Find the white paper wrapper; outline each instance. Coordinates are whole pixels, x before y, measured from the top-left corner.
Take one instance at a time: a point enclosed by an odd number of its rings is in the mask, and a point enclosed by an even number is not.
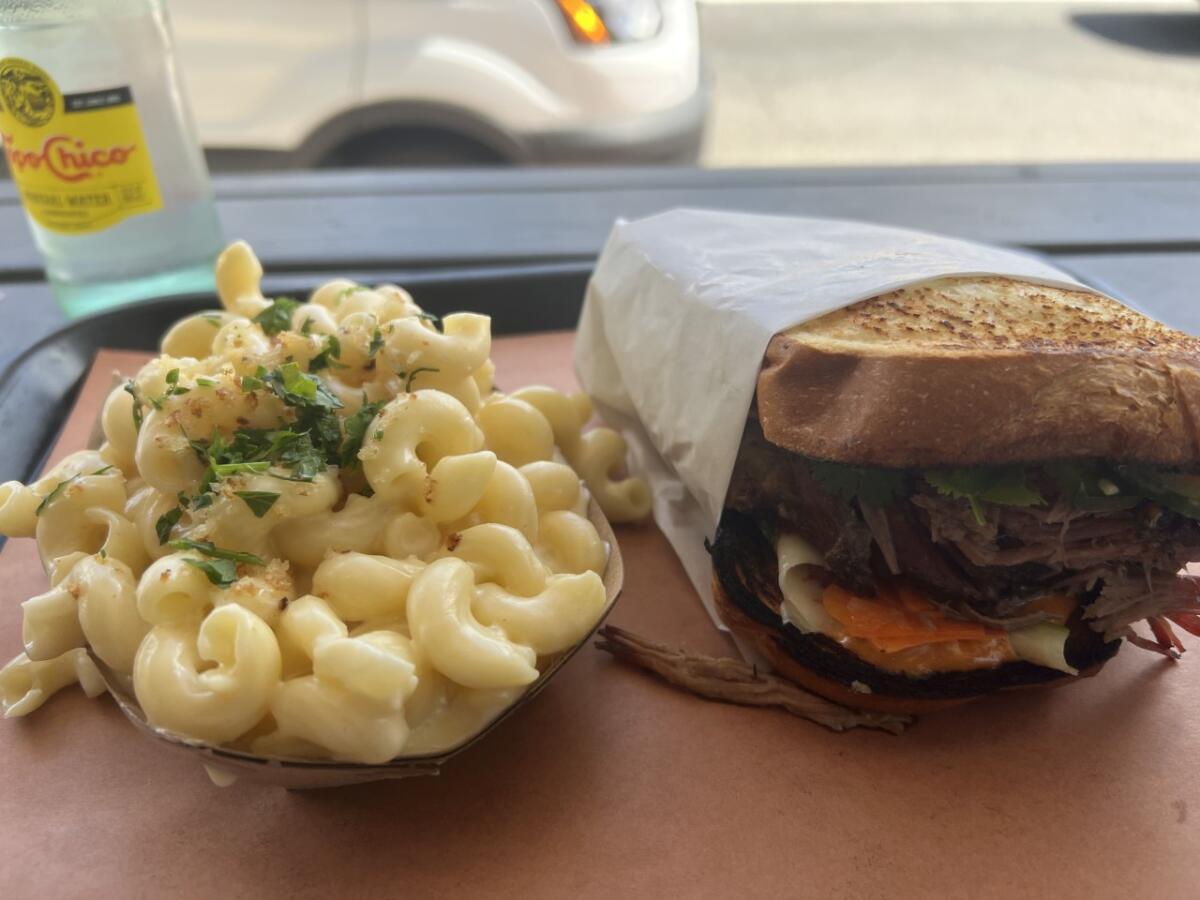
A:
[[[702,542],[715,533],[764,353],[773,334],[860,300],[923,281],[954,275],[1003,275],[1044,284],[1092,290],[1044,261],[1025,254],[915,231],[837,220],[749,215],[682,209],[614,226],[587,289],[576,342],[575,359],[579,382],[594,399],[601,415],[624,432],[630,443],[632,461],[652,485],[655,518],[678,555],[710,615],[721,628],[711,597],[710,562]]]

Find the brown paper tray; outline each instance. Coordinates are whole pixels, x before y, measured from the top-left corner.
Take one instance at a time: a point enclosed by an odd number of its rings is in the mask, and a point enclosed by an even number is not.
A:
[[[1012,693],[924,718],[901,739],[865,729],[836,735],[785,714],[697,700],[585,646],[540,697],[444,769],[444,778],[407,778],[331,791],[284,791],[248,783],[233,791],[214,790],[190,753],[138,736],[115,706],[66,689],[30,717],[0,726],[5,791],[0,794],[0,894],[7,897],[249,896],[285,900],[333,896],[488,896],[501,898],[734,896],[1053,898],[1192,898],[1198,893],[1194,860],[1200,852],[1200,779],[1194,778],[1200,650],[1193,646],[1180,664],[1123,651],[1100,675],[1059,691]],[[614,624],[702,655],[735,656],[729,640],[714,629],[666,540],[653,525],[616,527],[626,567],[623,599],[608,618]],[[492,354],[507,384],[544,383],[572,391],[571,336],[546,334],[497,339]],[[20,601],[45,589],[45,576],[31,540],[6,545],[0,563],[0,640],[13,653],[20,647]],[[84,446],[113,369],[133,370],[146,356],[105,353],[92,371],[50,461]]]

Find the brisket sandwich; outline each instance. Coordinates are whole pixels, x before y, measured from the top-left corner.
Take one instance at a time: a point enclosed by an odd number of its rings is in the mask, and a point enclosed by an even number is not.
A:
[[[786,677],[848,707],[917,713],[1009,688],[1067,682],[1097,672],[1125,641],[1175,658],[1184,649],[1171,624],[1200,635],[1200,585],[1180,569],[1200,554],[1200,342],[1100,296],[995,277],[949,278],[869,299],[774,336],[767,351],[721,522],[712,547],[715,599],[726,622]]]

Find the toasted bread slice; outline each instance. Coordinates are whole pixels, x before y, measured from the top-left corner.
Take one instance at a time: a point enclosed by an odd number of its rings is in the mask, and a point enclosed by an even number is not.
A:
[[[949,277],[865,300],[774,336],[757,383],[756,410],[766,438],[775,444],[802,455],[847,463],[901,468],[998,464],[1092,457],[1191,467],[1200,465],[1200,340],[1162,325],[1111,300],[1083,291],[1061,289],[998,277]]]

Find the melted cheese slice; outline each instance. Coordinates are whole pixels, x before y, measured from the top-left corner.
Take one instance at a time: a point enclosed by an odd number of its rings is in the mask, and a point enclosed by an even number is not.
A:
[[[781,616],[785,623],[791,624],[804,633],[818,633],[834,636],[838,632],[837,624],[824,608],[821,600],[823,588],[818,582],[810,578],[803,567],[808,566],[824,567],[824,559],[811,545],[795,534],[781,534],[777,540],[778,579],[782,595]]]
[[[1065,646],[1070,630],[1063,625],[1043,623],[1008,633],[1009,640],[1018,658],[1049,668],[1055,669],[1073,675],[1078,675],[1080,670],[1069,665],[1065,658]]]
[[[824,567],[824,558],[813,546],[795,534],[781,533],[777,539],[778,580],[782,596],[781,619],[804,633],[818,633],[828,636],[873,664],[892,671],[909,671],[912,675],[929,674],[930,659],[923,659],[921,664],[906,665],[906,660],[930,654],[889,654],[862,640],[847,637],[822,604],[823,586],[807,572],[807,566]],[[1065,644],[1070,632],[1065,626],[1044,623],[1008,633],[1007,638],[1013,657],[1073,675],[1079,672],[1065,660]],[[976,660],[942,660],[937,670],[993,667],[1002,663],[1004,658],[982,654]],[[943,647],[933,657],[945,656],[951,648]]]

